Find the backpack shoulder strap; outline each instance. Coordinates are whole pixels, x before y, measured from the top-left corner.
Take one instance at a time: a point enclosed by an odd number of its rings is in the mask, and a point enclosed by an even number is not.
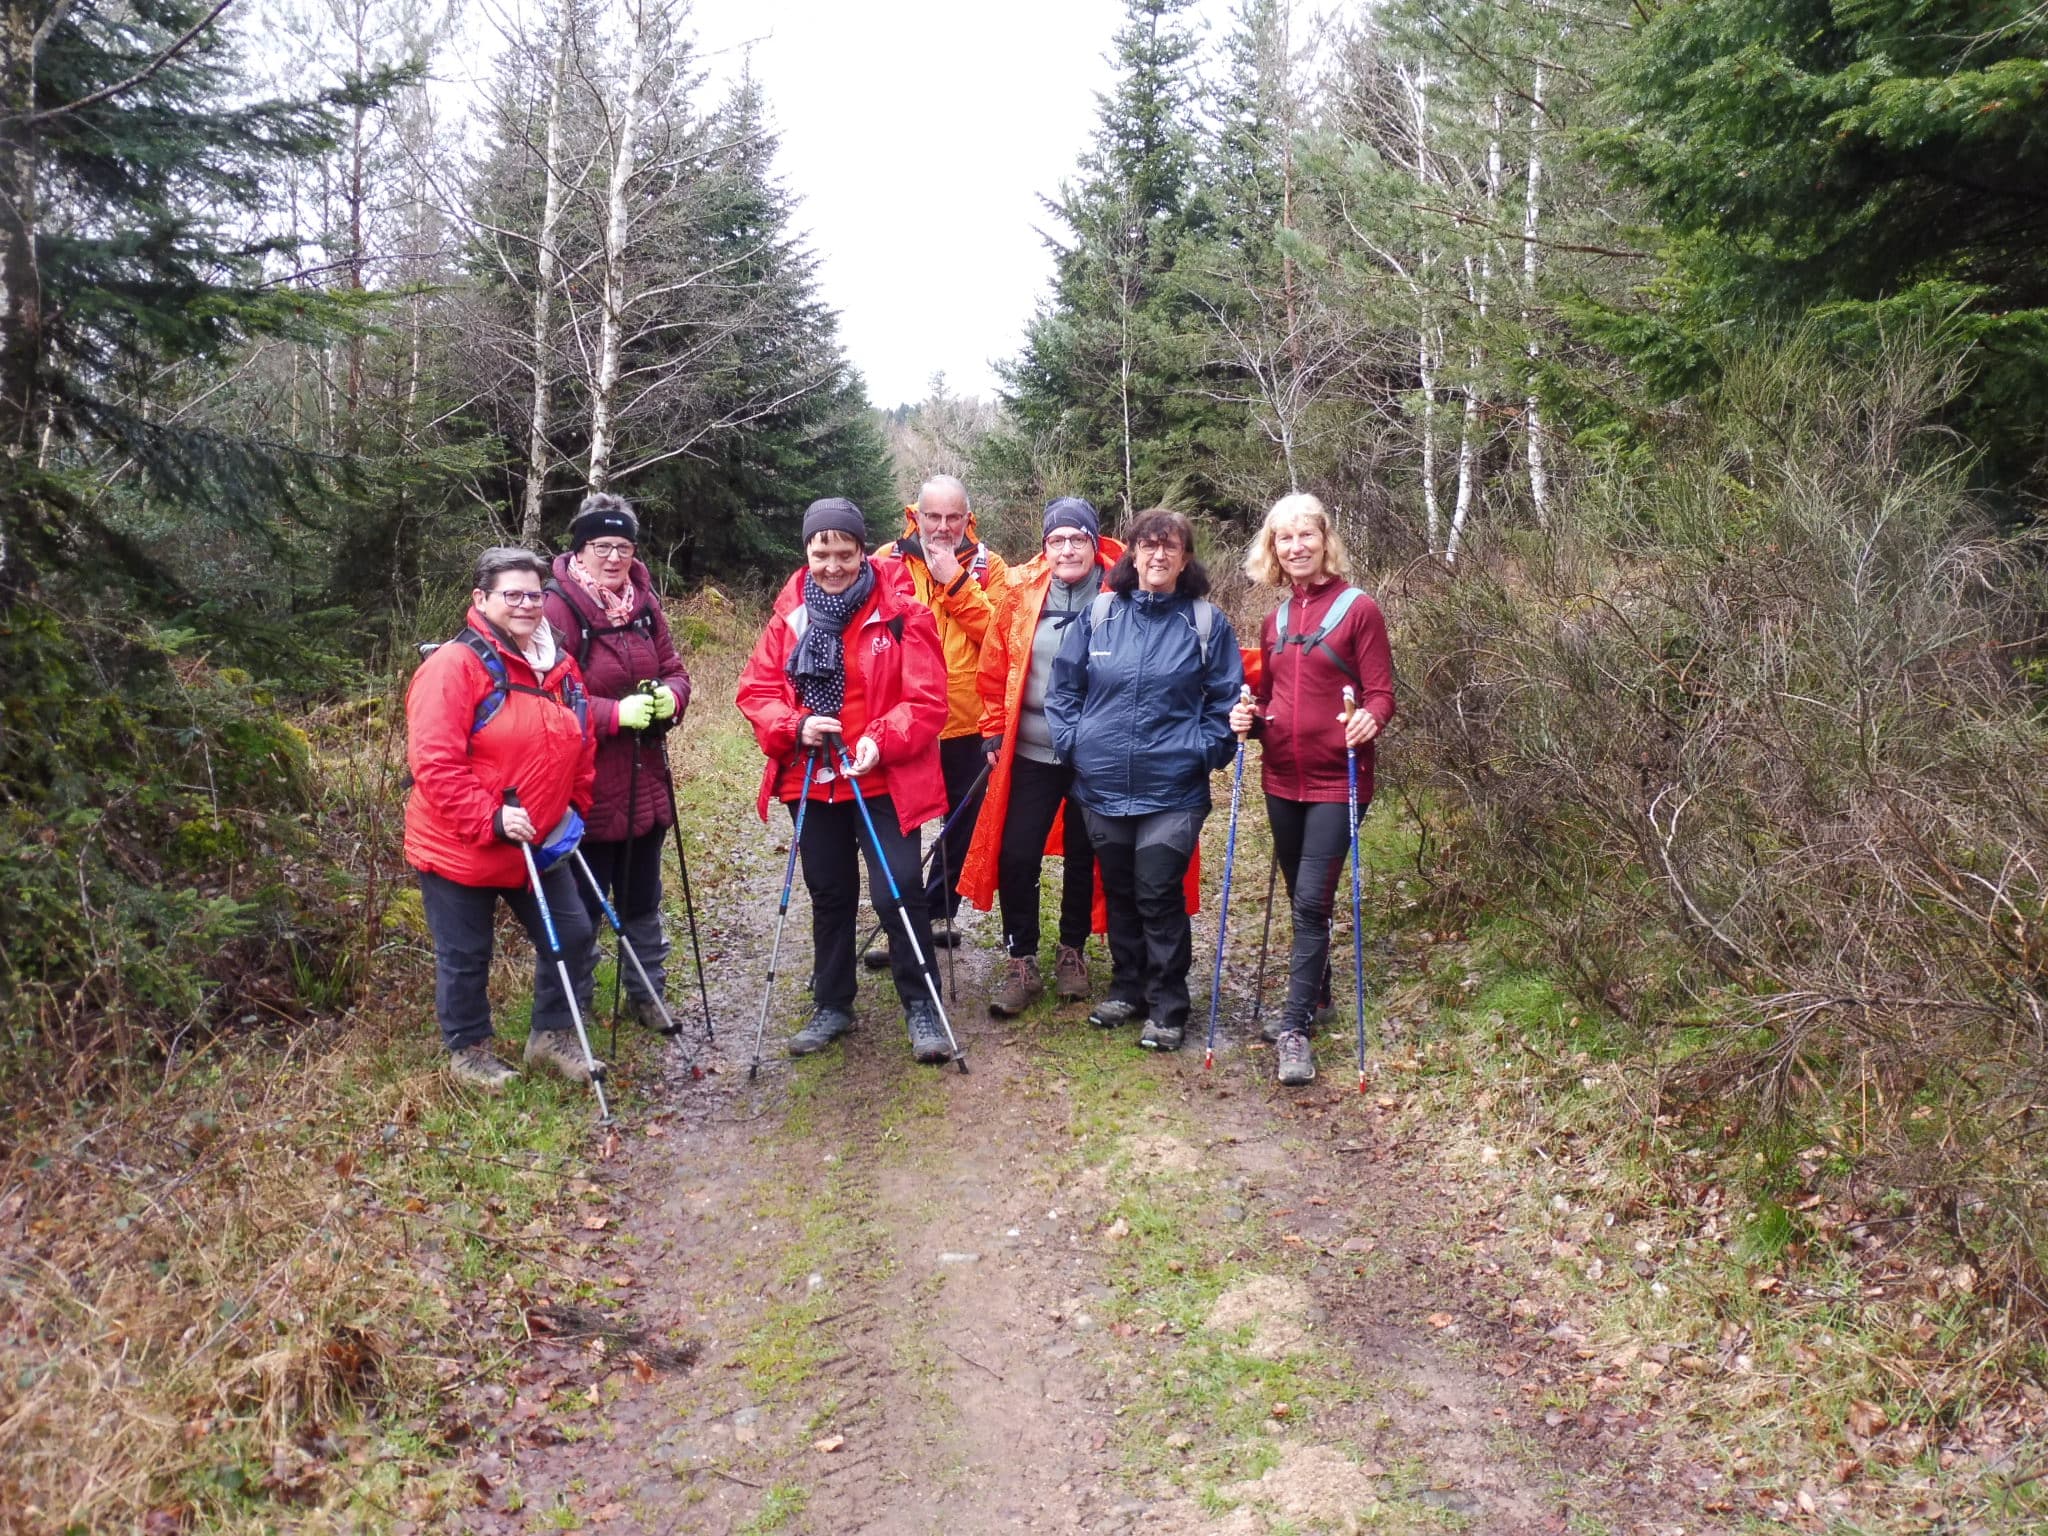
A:
[[[1361,680],[1352,666],[1327,643],[1327,637],[1342,621],[1356,601],[1363,595],[1362,589],[1348,584],[1336,595],[1321,625],[1313,633],[1287,634],[1285,628],[1286,606],[1282,610],[1282,623],[1279,642],[1282,650],[1289,644],[1301,646],[1304,656],[1310,651],[1320,649],[1341,674],[1355,686],[1361,686]]]
[[[502,657],[491,643],[473,629],[466,627],[455,640],[470,650],[484,668],[491,683],[491,691],[476,706],[471,727],[471,735],[479,731],[493,719],[502,707],[511,687],[509,676]]]
[[[576,621],[578,632],[577,636],[576,657],[579,670],[587,669],[589,653],[595,635],[577,604],[571,599],[557,577],[550,576],[543,584],[543,591],[559,597]]]
[[[1213,634],[1217,609],[1207,599],[1196,599],[1194,603],[1194,624],[1202,663],[1206,666],[1211,638]]]
[[[1112,607],[1116,593],[1109,591],[1097,592],[1091,602],[1089,610],[1089,619],[1091,630],[1100,628],[1107,619]]]

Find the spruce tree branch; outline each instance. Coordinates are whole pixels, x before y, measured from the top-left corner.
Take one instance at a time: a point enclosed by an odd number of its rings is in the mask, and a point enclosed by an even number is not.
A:
[[[50,13],[42,22],[31,37],[28,47],[28,60],[32,66],[53,33],[73,7],[74,0],[57,0]]]
[[[107,101],[146,82],[219,18],[237,0],[218,0],[213,8],[198,22],[149,63],[128,77],[72,102],[24,115],[22,121],[27,125],[34,126]]]
[[[1473,227],[1499,238],[1519,241],[1524,237],[1520,229],[1508,230],[1475,213],[1445,206],[1422,203],[1408,203],[1407,207],[1416,212],[1443,217],[1458,225]],[[1654,260],[1655,253],[1632,249],[1560,241],[1537,237],[1536,244],[1543,248],[1567,253],[1603,256],[1629,260]]]

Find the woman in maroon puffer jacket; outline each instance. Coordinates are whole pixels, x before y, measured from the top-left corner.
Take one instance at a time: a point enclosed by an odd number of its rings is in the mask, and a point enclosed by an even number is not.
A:
[[[1374,740],[1395,713],[1394,676],[1383,614],[1373,599],[1348,582],[1348,556],[1319,499],[1297,492],[1275,503],[1244,564],[1253,580],[1285,590],[1287,599],[1263,624],[1255,702],[1235,707],[1231,727],[1261,740],[1261,766],[1275,859],[1292,899],[1293,939],[1288,996],[1279,1018],[1265,1033],[1277,1046],[1277,1077],[1285,1085],[1312,1082],[1315,1071],[1308,1030],[1320,996],[1327,993],[1331,911],[1350,845],[1347,750],[1356,750],[1360,816],[1369,804],[1373,790]],[[1343,718],[1343,690],[1352,687],[1359,708]]]
[[[554,559],[544,613],[563,645],[579,662],[588,691],[591,725],[597,741],[595,786],[583,851],[597,879],[606,889],[655,992],[647,994],[630,966],[623,977],[636,1019],[657,1032],[666,1028],[656,997],[663,993],[669,945],[662,920],[661,856],[667,829],[674,824],[674,798],[663,738],[681,719],[692,688],[645,565],[636,558],[640,529],[629,503],[614,494],[587,495],[570,526],[571,551]],[[584,896],[594,936],[601,916],[595,895],[585,888]]]

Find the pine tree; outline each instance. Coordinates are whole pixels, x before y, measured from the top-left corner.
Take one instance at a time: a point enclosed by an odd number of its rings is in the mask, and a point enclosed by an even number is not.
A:
[[[166,363],[223,358],[255,336],[315,337],[348,320],[354,301],[266,281],[263,258],[280,250],[242,212],[263,206],[266,175],[326,151],[337,141],[337,110],[380,97],[393,80],[352,81],[313,100],[241,100],[234,49],[218,21],[224,6],[197,0],[138,0],[121,5],[85,0],[5,0],[0,6],[0,232],[0,599],[23,592],[38,575],[109,555],[139,578],[157,580],[152,562],[78,492],[81,455],[93,453],[132,463],[157,494],[186,507],[254,528],[294,492],[288,464],[265,445],[169,419],[154,408],[145,382]]]

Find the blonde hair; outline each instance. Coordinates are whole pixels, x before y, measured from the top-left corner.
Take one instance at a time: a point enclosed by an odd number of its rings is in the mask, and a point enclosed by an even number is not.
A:
[[[1283,587],[1290,583],[1279,562],[1275,548],[1275,532],[1278,525],[1300,519],[1312,521],[1324,535],[1321,575],[1349,578],[1349,557],[1341,536],[1318,497],[1307,493],[1292,493],[1281,498],[1271,507],[1247,554],[1243,568],[1248,577],[1261,585]]]

